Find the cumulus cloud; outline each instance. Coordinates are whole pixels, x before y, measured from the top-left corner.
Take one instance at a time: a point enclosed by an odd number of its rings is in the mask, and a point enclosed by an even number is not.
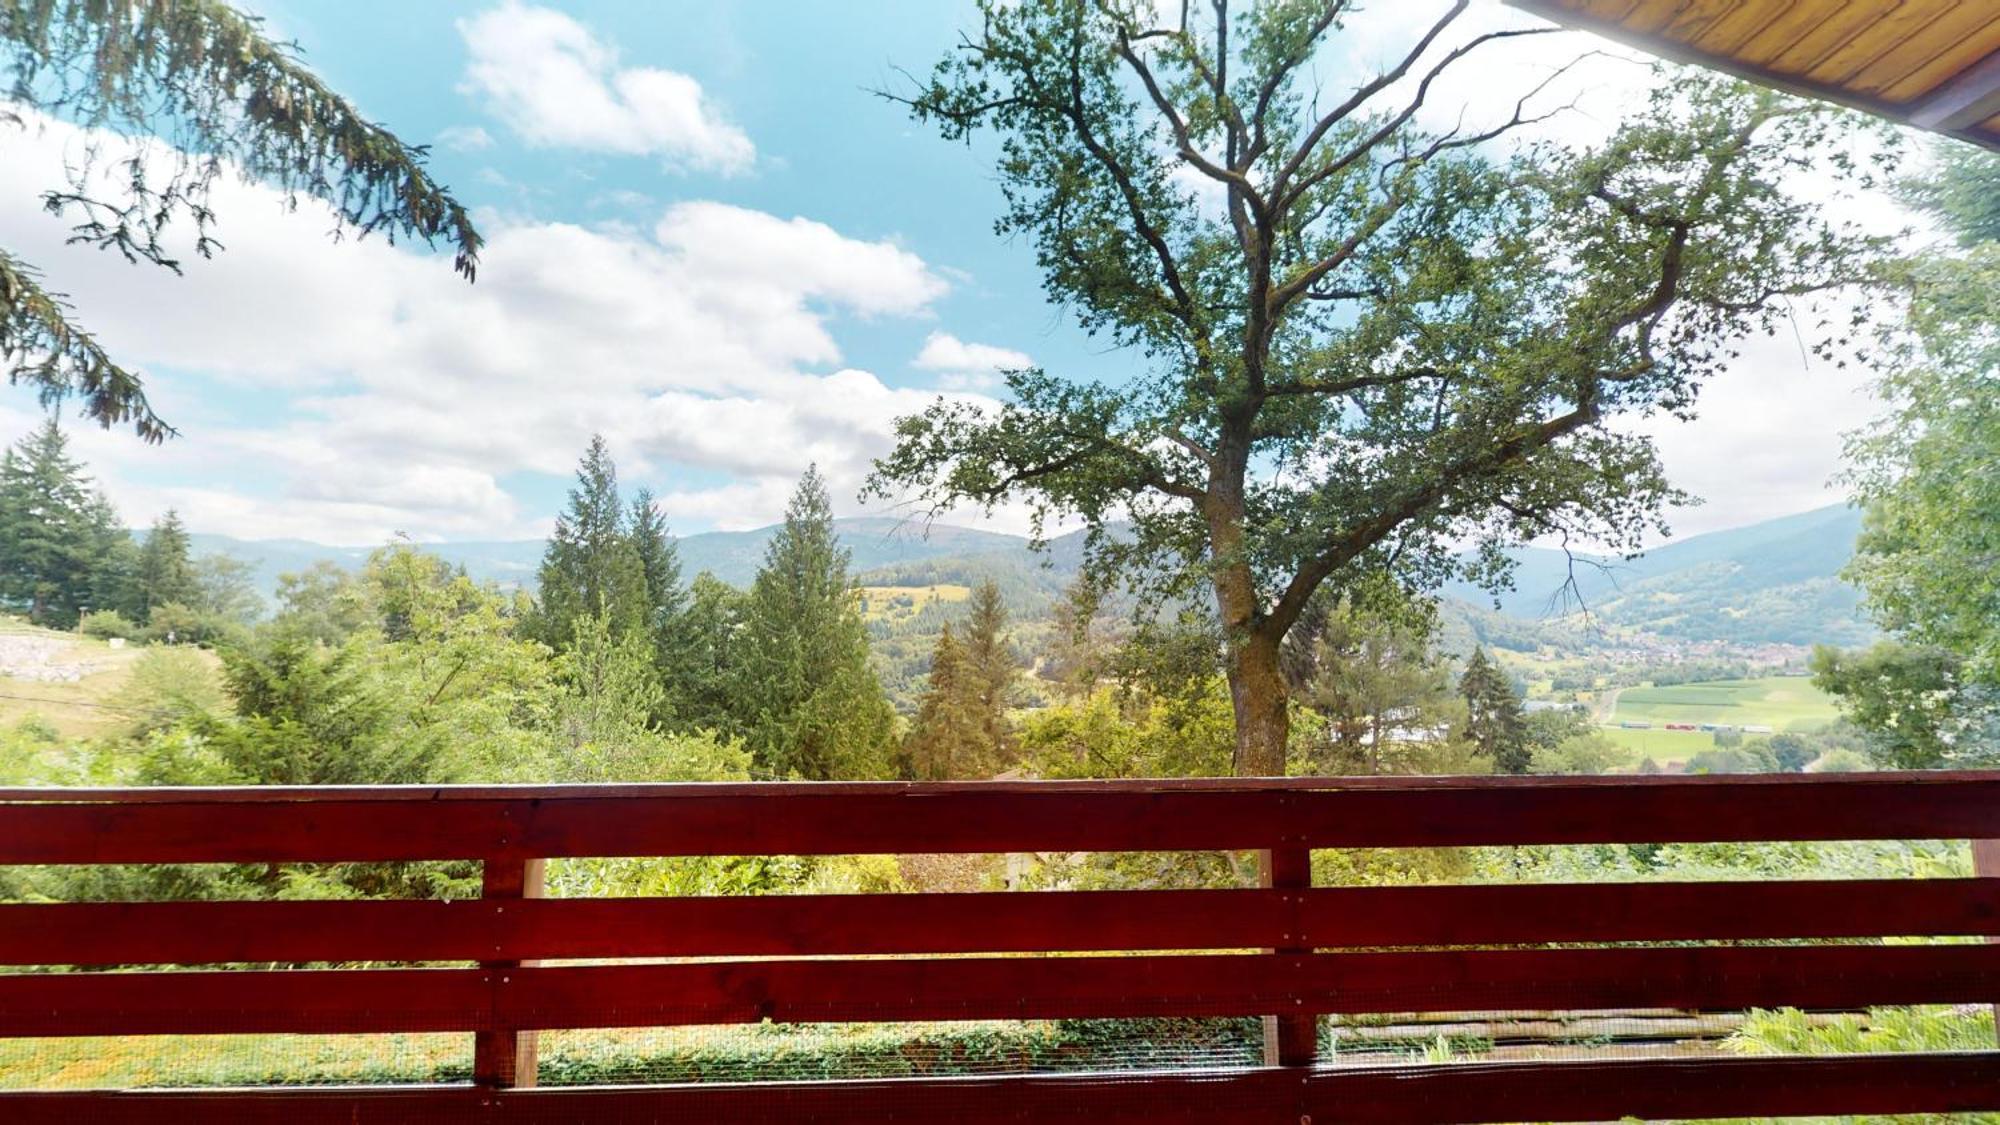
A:
[[[586,26],[561,12],[511,1],[458,23],[470,56],[462,87],[530,144],[629,155],[654,155],[672,166],[724,173],[745,172],[754,162],[755,148],[746,134],[723,118],[694,77],[661,68],[620,65],[617,49],[597,39]]]
[[[1030,356],[1017,350],[986,344],[966,342],[949,333],[933,331],[912,363],[917,369],[939,373],[940,385],[950,389],[989,389],[998,385],[1003,373],[1031,367],[1033,362]]]
[[[33,206],[35,192],[56,180],[75,129],[41,121],[0,166],[0,243],[39,265],[114,353],[147,370],[156,404],[186,435],[161,447],[144,447],[125,433],[78,432],[78,440],[130,520],[140,522],[173,505],[203,530],[364,544],[401,530],[426,538],[529,536],[545,531],[546,515],[519,502],[520,473],[564,479],[592,431],[605,433],[629,481],[653,483],[685,515],[719,511],[731,527],[771,522],[804,465],[818,460],[846,511],[870,459],[888,448],[893,415],[921,408],[930,393],[891,388],[869,373],[843,368],[834,329],[840,317],[926,317],[948,286],[920,257],[890,242],[849,237],[822,223],[705,201],[666,206],[649,229],[493,219],[477,285],[458,280],[440,257],[377,239],[330,240],[331,215],[311,205],[290,212],[270,190],[231,181],[214,198],[227,253],[190,263],[186,277],[130,266],[114,256],[64,244],[66,225]],[[743,487],[709,496],[672,485],[683,468],[730,474]],[[24,430],[33,400],[22,391],[6,398],[11,432]]]

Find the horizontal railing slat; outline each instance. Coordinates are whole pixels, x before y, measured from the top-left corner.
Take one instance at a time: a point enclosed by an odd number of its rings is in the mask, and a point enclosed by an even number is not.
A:
[[[666,855],[1169,850],[1709,841],[2000,838],[2000,775],[1898,773],[1798,778],[1441,779],[1388,783],[1104,782],[1032,786],[1010,783],[672,786],[505,790],[288,791],[244,797],[233,791],[156,791],[136,800],[130,792],[9,790],[0,795],[0,864],[373,861],[456,858]]]
[[[759,1022],[820,1022],[1247,1015],[1279,1011],[1356,1013],[1662,1007],[1709,1009],[1785,1006],[1829,1008],[2000,1000],[2000,945],[1725,947],[1721,946],[1274,955],[1266,954],[739,961],[490,970],[426,969],[29,974],[0,976],[0,1036],[305,1032],[463,1031],[499,1028],[587,1028]]]
[[[868,1125],[884,1121],[991,1123],[1022,1121],[1248,1123],[1293,1125],[1302,1120],[1443,1125],[1511,1120],[1576,1121],[1839,1114],[1945,1113],[2000,1109],[2000,1055],[1939,1053],[1805,1058],[1728,1058],[1480,1063],[1341,1069],[1153,1073],[505,1090],[441,1087],[0,1093],[0,1118],[16,1125],[92,1122],[101,1125],[155,1125],[220,1119],[247,1125],[383,1125],[407,1122],[525,1125],[703,1122]]]
[[[242,962],[396,962],[668,957],[1356,947],[1968,935],[2000,935],[2000,878],[1836,881],[1453,886],[1255,890],[1053,892],[483,901],[321,901],[0,905],[0,965],[216,964]]]

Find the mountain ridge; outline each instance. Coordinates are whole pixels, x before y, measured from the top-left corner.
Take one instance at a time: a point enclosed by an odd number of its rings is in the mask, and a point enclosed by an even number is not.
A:
[[[1517,562],[1513,587],[1496,595],[1465,583],[1449,583],[1439,594],[1524,621],[1557,621],[1583,610],[1596,622],[1683,638],[1789,643],[1860,643],[1874,632],[1861,614],[1859,593],[1839,578],[1860,528],[1860,512],[1844,504],[1669,541],[1634,558],[1581,555],[1531,545],[1509,553]],[[1081,531],[1055,538],[1044,553],[1031,552],[1025,536],[887,517],[849,517],[834,521],[856,574],[866,585],[918,585],[995,576],[1033,612],[1055,596],[1080,563]],[[259,588],[268,595],[283,572],[302,570],[321,560],[352,568],[364,561],[371,548],[329,546],[296,539],[248,540],[195,532],[190,538],[196,551],[228,554],[253,564]],[[676,539],[685,576],[706,571],[736,586],[748,585],[778,524],[744,531],[698,533]],[[419,544],[464,567],[477,580],[532,587],[543,547],[542,540],[495,540]]]

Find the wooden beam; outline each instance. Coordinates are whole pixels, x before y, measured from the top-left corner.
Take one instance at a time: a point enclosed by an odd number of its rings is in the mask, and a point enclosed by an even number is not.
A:
[[[520,791],[292,792],[284,800],[248,791],[98,795],[90,791],[10,791],[0,796],[0,864],[374,861],[498,857],[850,854],[936,852],[1257,850],[1278,836],[1308,848],[2000,837],[2000,773],[1916,773],[1639,778],[1434,778],[1367,784],[1357,780],[1064,783],[1038,786],[1015,783],[548,787]]]
[[[1556,1061],[1067,1076],[985,1077],[487,1091],[465,1087],[364,1087],[110,1092],[0,1092],[0,1117],[13,1125],[180,1125],[192,1121],[227,1120],[238,1125],[378,1125],[382,1123],[449,1122],[471,1125],[564,1125],[580,1121],[617,1125],[670,1121],[834,1125],[950,1121],[972,1125],[1030,1120],[1130,1124],[1170,1121],[1195,1125],[1293,1125],[1306,1120],[1428,1125],[1528,1120],[1553,1122],[1680,1118],[1970,1112],[2000,1109],[2000,1055],[1988,1052],[1817,1057],[1658,1059],[1593,1062]]]
[[[478,1085],[497,1088],[536,1086],[538,1050],[537,1032],[507,1025],[475,1033],[474,1082]],[[486,860],[482,873],[482,902],[489,904],[494,921],[504,920],[507,911],[528,900],[541,899],[545,890],[545,860]],[[536,964],[535,960],[513,957],[482,961],[481,968],[497,977],[497,985],[503,989],[511,983],[512,974]]]
[[[1967,70],[1960,73],[1913,105],[1907,114],[1910,123],[1924,128],[1948,132],[1969,129],[2000,113],[2000,50]]]
[[[1359,887],[1216,890],[859,894],[599,899],[260,901],[0,904],[0,965],[76,965],[519,961],[648,957],[785,956],[1363,947],[1933,936],[2000,936],[2000,878]]]
[[[1290,919],[1271,952],[1282,957],[1312,952],[1302,924],[1306,891],[1311,890],[1311,850],[1292,847],[1260,852],[1260,877],[1264,886],[1278,892],[1282,914]],[[1294,997],[1293,1010],[1263,1016],[1264,1058],[1266,1065],[1297,1067],[1313,1065],[1317,1052],[1317,1012],[1306,1007],[1304,997]]]
[[[1783,1006],[1840,1009],[1874,1005],[1991,1002],[2000,976],[2000,945],[1703,946],[1309,954],[1252,954],[735,961],[515,969],[397,969],[120,973],[0,974],[0,1036],[42,1036],[479,1031],[779,1022],[869,1022],[1259,1015],[1272,1012],[1375,1013],[1659,1007],[1732,1010]]]

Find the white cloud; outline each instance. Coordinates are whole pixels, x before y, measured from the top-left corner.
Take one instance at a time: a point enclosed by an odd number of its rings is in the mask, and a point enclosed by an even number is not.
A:
[[[1017,350],[986,344],[968,343],[948,333],[932,332],[911,364],[918,369],[940,373],[940,385],[953,390],[990,389],[999,385],[1003,373],[1033,366],[1031,356]]]
[[[492,147],[495,142],[491,135],[482,127],[458,125],[448,127],[440,131],[437,138],[440,143],[453,150],[463,152],[471,152],[482,151]]]
[[[680,498],[670,511],[721,510],[733,527],[773,521],[804,464],[818,460],[844,506],[889,440],[893,416],[925,405],[928,392],[892,389],[865,371],[842,370],[832,322],[840,316],[923,317],[948,287],[919,257],[889,242],[851,238],[823,224],[704,201],[668,206],[649,230],[489,218],[478,284],[456,279],[444,258],[377,239],[332,241],[330,215],[314,205],[288,211],[270,190],[228,181],[214,201],[227,251],[178,277],[65,243],[66,225],[33,205],[36,191],[57,180],[75,129],[50,123],[10,142],[0,173],[0,243],[41,267],[113,353],[147,370],[157,407],[186,434],[160,447],[144,447],[125,432],[78,431],[79,450],[101,474],[129,520],[140,523],[174,505],[198,528],[257,538],[288,535],[363,544],[402,530],[426,539],[541,535],[547,518],[516,499],[521,472],[566,478],[591,432],[605,433],[627,479]],[[673,489],[675,467],[730,472],[745,486],[726,500]],[[24,430],[33,399],[22,390],[4,397],[11,432]]]
[[[490,110],[530,144],[630,155],[656,155],[672,166],[727,173],[747,171],[756,155],[750,138],[721,116],[692,76],[658,68],[620,66],[616,49],[598,40],[585,26],[561,12],[511,1],[458,23],[470,54],[462,89],[481,98]]]
[[[1625,428],[1653,437],[1670,481],[1704,500],[1700,506],[1676,511],[1671,520],[1675,538],[1752,523],[1843,501],[1849,492],[1832,481],[1843,465],[1843,436],[1881,413],[1881,404],[1870,396],[1871,374],[1857,365],[1841,366],[1802,354],[1797,337],[1785,334],[1744,341],[1741,358],[1700,392],[1697,419],[1686,423],[1664,416],[1633,420]]]

